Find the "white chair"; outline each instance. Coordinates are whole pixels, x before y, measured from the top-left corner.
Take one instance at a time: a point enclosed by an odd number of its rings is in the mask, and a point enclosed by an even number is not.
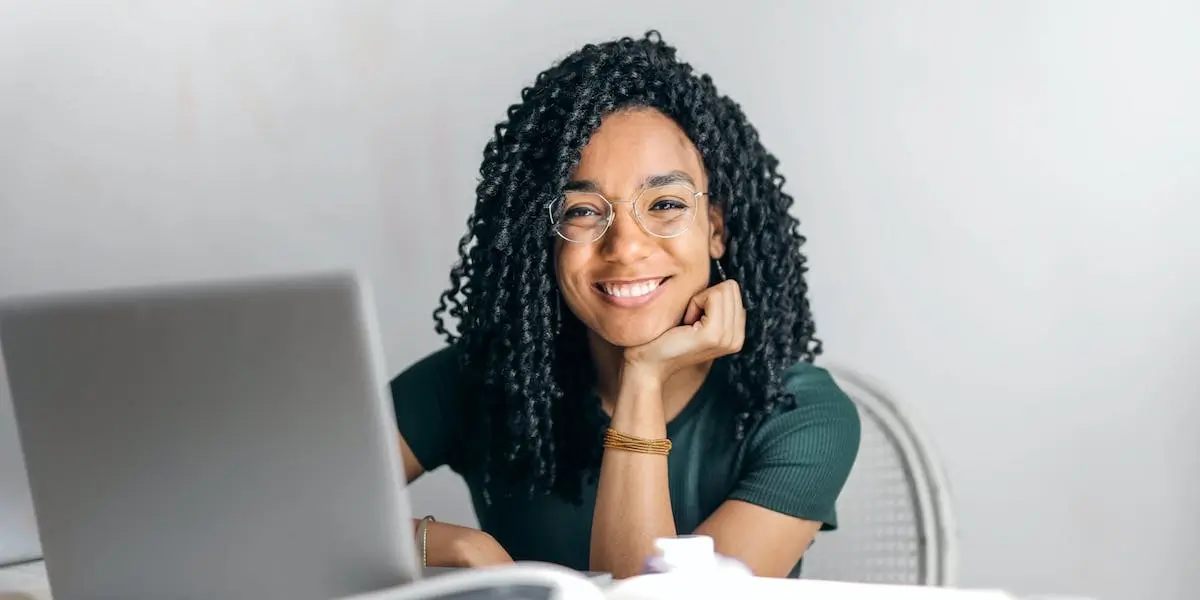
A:
[[[955,584],[957,538],[947,482],[932,449],[896,404],[862,378],[844,369],[832,367],[828,370],[858,406],[862,425],[861,445],[857,460],[837,504],[838,530],[819,534],[804,558],[801,575],[804,579],[939,586],[951,586]]]

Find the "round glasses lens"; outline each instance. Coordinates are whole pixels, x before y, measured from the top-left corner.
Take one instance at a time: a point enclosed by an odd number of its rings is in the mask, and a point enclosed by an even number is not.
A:
[[[647,232],[660,237],[669,237],[681,234],[689,228],[693,221],[697,208],[696,194],[690,187],[682,185],[674,185],[647,189],[640,194],[635,205],[636,214]]]
[[[604,198],[596,194],[581,192],[567,192],[551,206],[551,217],[556,231],[567,240],[578,242],[590,242],[596,240],[605,230],[612,215],[612,207]]]

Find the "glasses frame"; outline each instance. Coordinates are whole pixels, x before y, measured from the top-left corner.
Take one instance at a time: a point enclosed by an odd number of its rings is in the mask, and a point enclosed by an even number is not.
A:
[[[696,215],[699,211],[699,197],[708,196],[708,192],[698,192],[689,185],[681,183],[668,185],[662,185],[643,189],[631,200],[610,200],[598,192],[561,192],[557,198],[547,203],[546,208],[551,227],[555,234],[560,238],[570,243],[585,244],[592,244],[603,238],[611,228],[617,214],[616,204],[631,204],[630,211],[639,227],[646,234],[659,239],[671,239],[679,236],[689,231],[696,219]],[[689,190],[696,205],[689,221],[680,231],[669,235],[656,234],[648,229],[637,209],[637,203],[645,192],[665,187],[680,187]],[[555,202],[563,200],[567,194],[583,194],[597,196],[609,206],[609,215],[605,220],[605,225],[598,235],[589,241],[579,241],[568,238],[562,233],[555,220],[554,209]]]

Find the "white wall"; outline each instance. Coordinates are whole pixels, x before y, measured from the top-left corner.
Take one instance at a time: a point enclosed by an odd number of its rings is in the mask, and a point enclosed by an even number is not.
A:
[[[429,318],[468,211],[482,145],[520,88],[553,59],[584,41],[660,28],[684,55],[742,103],[784,163],[810,243],[815,307],[829,357],[882,381],[932,434],[948,468],[961,517],[963,583],[1035,591],[1083,591],[1107,598],[1193,598],[1200,583],[1199,439],[1200,239],[1190,235],[1200,221],[1200,5],[1193,3],[884,1],[750,2],[693,4],[647,0],[603,3],[473,2],[466,16],[426,3],[296,0],[286,3],[5,3],[0,10],[0,295],[343,264],[357,265],[376,278],[389,365],[398,370],[436,345]],[[418,509],[472,522],[459,482],[439,473],[416,486]]]

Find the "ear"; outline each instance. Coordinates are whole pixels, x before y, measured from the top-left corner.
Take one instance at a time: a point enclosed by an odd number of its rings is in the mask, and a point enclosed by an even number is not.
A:
[[[710,256],[714,259],[718,259],[722,258],[726,250],[725,239],[725,228],[723,212],[715,203],[709,202],[709,218],[710,234],[709,238]]]

